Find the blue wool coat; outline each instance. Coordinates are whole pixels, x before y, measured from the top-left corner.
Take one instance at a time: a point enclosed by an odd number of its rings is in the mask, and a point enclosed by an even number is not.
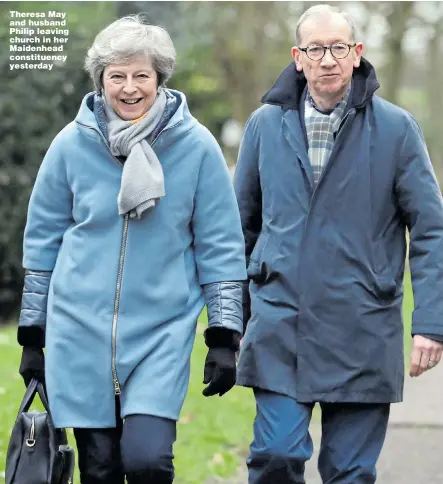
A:
[[[123,417],[132,414],[147,414],[173,419],[178,419],[188,385],[191,351],[195,335],[197,319],[204,305],[201,284],[246,279],[244,244],[237,205],[228,170],[220,149],[212,135],[190,114],[184,94],[170,90],[169,94],[176,97],[178,108],[152,145],[161,163],[164,173],[166,195],[140,220],[127,220],[118,214],[117,201],[123,167],[111,154],[93,112],[93,93],[85,96],[76,119],[57,135],[50,147],[40,168],[31,197],[24,239],[23,267],[30,270],[53,271],[48,296],[46,328],[46,380],[50,406],[56,427],[102,428],[115,426],[114,377],[118,379]]]
[[[364,58],[359,69],[354,70],[350,100],[330,158],[317,187],[313,187],[312,168],[308,157],[303,111],[306,80],[291,64],[264,98],[264,105],[251,115],[244,132],[234,182],[245,237],[252,313],[241,348],[238,369],[238,384],[260,388],[292,396],[301,402],[396,402],[402,399],[404,371],[402,309],[404,264],[406,251],[405,230],[410,230],[410,267],[415,299],[412,327],[413,334],[431,334],[440,340],[443,334],[443,207],[441,194],[420,129],[410,114],[375,95],[378,84],[373,67]]]

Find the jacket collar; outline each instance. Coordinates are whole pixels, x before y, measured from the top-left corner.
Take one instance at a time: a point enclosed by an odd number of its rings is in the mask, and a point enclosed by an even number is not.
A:
[[[285,109],[292,109],[299,110],[301,98],[307,84],[306,79],[303,73],[296,70],[295,62],[292,62],[281,74],[271,89],[262,98],[262,103],[282,106]],[[359,108],[364,106],[372,97],[374,93],[380,86],[376,76],[375,69],[367,60],[362,57],[359,68],[354,69],[352,80],[352,88],[348,105],[349,108]]]

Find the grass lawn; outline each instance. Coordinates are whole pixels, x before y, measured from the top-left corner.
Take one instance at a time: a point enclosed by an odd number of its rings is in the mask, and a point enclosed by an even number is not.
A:
[[[178,427],[178,436],[175,448],[176,480],[177,484],[203,484],[206,478],[214,475],[223,476],[232,475],[243,463],[252,435],[252,426],[254,415],[254,404],[251,391],[241,388],[236,388],[221,398],[217,397],[205,398],[201,395],[203,374],[203,365],[206,354],[206,349],[201,334],[206,326],[204,314],[199,327],[199,335],[196,340],[192,360],[192,373],[189,391]],[[20,349],[16,343],[14,325],[0,329],[0,482],[4,484],[4,469],[7,447],[11,428],[24,392],[24,388],[21,378],[17,373],[20,359]],[[405,359],[408,366],[410,351],[410,326],[413,303],[409,275],[405,280],[404,316],[405,324]],[[70,444],[74,444],[74,437],[70,434]],[[74,482],[79,482],[77,471]]]

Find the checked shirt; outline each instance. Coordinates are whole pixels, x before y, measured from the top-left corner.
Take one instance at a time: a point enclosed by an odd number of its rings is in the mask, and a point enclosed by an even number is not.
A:
[[[314,183],[315,188],[320,178],[321,174],[327,163],[333,147],[335,134],[338,130],[343,117],[349,96],[350,90],[349,87],[343,98],[335,107],[331,112],[325,112],[320,110],[316,105],[309,92],[307,94],[305,104],[305,121],[308,143],[308,153],[312,167]]]

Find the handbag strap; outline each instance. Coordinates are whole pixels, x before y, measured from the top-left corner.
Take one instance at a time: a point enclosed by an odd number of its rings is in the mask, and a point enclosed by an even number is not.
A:
[[[38,384],[37,380],[33,379],[32,379],[28,385],[24,396],[18,412],[18,416],[22,413],[28,411],[31,404],[34,399],[35,394],[37,390],[37,384]]]
[[[32,378],[27,388],[21,404],[19,409],[17,419],[21,413],[28,411],[35,397],[36,393],[38,393],[41,400],[46,411],[50,416],[49,406],[45,390],[43,386],[39,381],[34,378]]]
[[[38,382],[37,387],[37,391],[42,402],[44,407],[48,414],[52,418],[46,393],[45,388],[41,382]]]

